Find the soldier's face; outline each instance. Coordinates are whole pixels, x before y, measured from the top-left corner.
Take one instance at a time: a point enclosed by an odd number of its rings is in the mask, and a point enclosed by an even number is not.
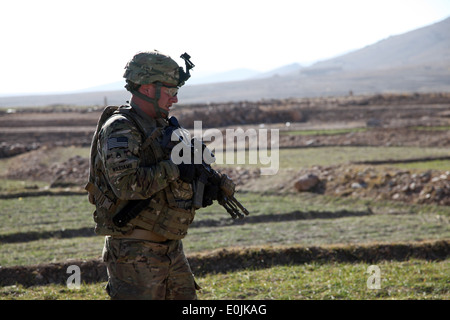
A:
[[[160,99],[159,99],[158,103],[160,107],[168,111],[170,107],[174,104],[178,102],[177,94],[177,90],[174,88],[162,86],[161,89]]]
[[[178,102],[178,99],[176,94],[174,95],[175,91],[171,88],[166,87],[162,86],[161,89],[160,97],[158,103],[159,107],[169,112],[169,108],[174,104]],[[151,98],[155,98],[156,94],[156,90],[155,85],[151,84],[147,85],[142,85],[139,90],[143,93]]]

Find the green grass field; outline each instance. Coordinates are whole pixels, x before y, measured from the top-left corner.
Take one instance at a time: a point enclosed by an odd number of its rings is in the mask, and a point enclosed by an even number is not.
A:
[[[427,157],[436,157],[449,156],[450,152],[444,148],[395,147],[340,147],[334,147],[279,149],[278,154],[272,154],[269,149],[267,157],[260,158],[256,151],[236,151],[234,154],[234,164],[224,164],[226,156],[221,153],[221,150],[216,150],[216,156],[221,166],[261,167],[269,167],[271,160],[279,159],[279,169],[295,169],[303,167],[320,166],[327,166],[339,164],[348,164],[353,162],[387,160],[398,160],[413,159]],[[425,162],[409,163],[408,168],[431,169],[450,170],[450,160],[438,161],[430,166],[430,162]],[[256,164],[252,165],[250,159],[256,159]],[[264,160],[270,163],[264,166]],[[238,162],[242,159],[244,164]]]
[[[224,274],[210,274],[196,279],[202,288],[198,293],[199,299],[208,300],[265,300],[269,299],[282,300],[324,300],[345,299],[349,300],[382,299],[431,299],[446,300],[450,299],[449,286],[449,261],[430,262],[414,259],[403,262],[382,262],[376,265],[380,271],[380,285],[378,289],[370,282],[367,263],[341,263],[290,265],[257,270],[246,270]],[[0,288],[0,299],[35,300],[109,300],[104,288],[107,283],[101,282],[93,284],[81,284],[79,289],[71,289],[62,285],[39,286],[28,288],[19,285]]]
[[[411,205],[395,202],[373,202],[368,200],[342,199],[310,194],[262,195],[257,193],[243,193],[238,195],[240,200],[252,214],[241,222],[234,222],[223,208],[216,204],[208,208],[199,210],[194,223],[184,241],[186,253],[220,248],[230,246],[243,246],[277,244],[291,244],[316,245],[342,243],[347,244],[378,242],[418,241],[430,239],[450,239],[450,208],[441,206],[427,205]],[[84,235],[93,225],[91,214],[93,209],[84,196],[45,196],[2,200],[0,205],[1,217],[4,222],[0,230],[0,239],[4,239],[0,253],[0,266],[24,265],[62,261],[66,259],[90,259],[99,257],[103,241],[102,237]],[[74,235],[69,237],[62,236],[69,230],[73,230]],[[12,242],[7,240],[14,237],[25,240]],[[375,214],[371,214],[366,210],[368,205]],[[84,233],[77,237],[76,230]]]
[[[280,177],[267,177],[260,182],[268,185],[266,189],[238,192],[237,197],[251,213],[243,222],[233,222],[225,210],[217,204],[198,211],[193,225],[184,241],[186,255],[227,247],[243,247],[273,245],[290,245],[317,246],[334,244],[357,245],[377,242],[390,243],[450,239],[450,208],[444,206],[411,204],[389,201],[375,201],[371,199],[339,198],[308,193],[290,193],[278,194],[271,189],[274,181],[302,167],[347,163],[353,161],[408,158],[447,155],[448,151],[436,148],[373,148],[334,147],[280,150]],[[383,261],[378,264],[381,270],[381,289],[375,290],[366,288],[368,263],[334,263],[276,266],[265,269],[204,275],[198,279],[203,289],[199,294],[199,299],[429,299],[448,299],[450,287],[450,260],[438,261],[415,260],[401,261]],[[88,203],[86,195],[42,196],[5,198],[0,200],[0,266],[7,267],[66,261],[68,259],[97,259],[101,254],[104,239],[89,233],[93,226],[92,216],[93,206]],[[0,299],[108,299],[103,289],[104,283],[83,284],[80,290],[71,290],[61,285],[40,286],[28,288],[19,285],[0,288]],[[2,180],[0,192],[13,194],[25,190],[32,192],[46,187],[44,182]],[[69,158],[62,149],[50,159],[42,159],[45,163]],[[433,169],[436,164],[430,162],[414,163],[414,168],[420,170]],[[68,150],[71,156],[78,154],[86,156],[86,148],[72,149]],[[450,170],[450,162],[444,161],[438,164],[442,170]],[[0,160],[0,173],[9,164],[10,160]]]

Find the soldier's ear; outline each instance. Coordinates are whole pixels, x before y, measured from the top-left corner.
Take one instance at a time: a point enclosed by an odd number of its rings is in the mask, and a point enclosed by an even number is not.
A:
[[[141,85],[139,89],[140,92],[152,98],[155,97],[155,85],[153,84],[148,84],[144,85]]]

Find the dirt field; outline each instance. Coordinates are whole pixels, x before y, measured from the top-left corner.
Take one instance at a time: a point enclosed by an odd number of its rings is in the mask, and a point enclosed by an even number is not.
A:
[[[193,128],[193,121],[202,121],[203,128],[256,127],[278,128],[283,131],[318,129],[371,128],[370,132],[354,132],[332,136],[310,136],[306,137],[291,135],[281,136],[280,147],[336,145],[396,145],[447,146],[450,142],[447,130],[411,130],[411,127],[421,126],[425,127],[448,126],[450,122],[450,94],[412,94],[410,95],[384,95],[345,97],[278,100],[264,100],[258,103],[250,102],[223,104],[176,106],[171,114],[178,117],[185,128]],[[67,107],[33,108],[19,110],[11,109],[0,111],[0,157],[21,153],[25,150],[36,149],[44,145],[49,146],[88,146],[102,109],[81,109]]]
[[[264,101],[253,103],[178,106],[172,112],[190,128],[194,120],[203,120],[205,124],[225,130],[228,126],[232,128],[276,128],[280,130],[279,148],[334,146],[389,146],[450,147],[450,94],[413,94],[409,95],[382,95],[328,98],[277,100]],[[53,108],[27,109],[0,113],[0,158],[17,156],[4,176],[11,179],[33,179],[50,182],[54,186],[83,185],[88,171],[88,158],[75,157],[63,163],[53,164],[42,164],[40,160],[54,148],[71,146],[88,147],[101,110],[57,107]],[[431,172],[425,177],[401,171],[386,173],[374,168],[350,169],[341,165],[328,168],[317,167],[307,172],[298,172],[283,188],[291,190],[294,183],[302,174],[313,173],[325,182],[315,186],[315,192],[346,196],[350,194],[372,196],[414,202],[448,204],[450,191],[450,174],[446,172]],[[240,184],[258,184],[259,170],[229,169],[228,174]],[[364,181],[379,181],[364,188],[358,188],[357,183]],[[444,161],[450,154],[439,159]]]

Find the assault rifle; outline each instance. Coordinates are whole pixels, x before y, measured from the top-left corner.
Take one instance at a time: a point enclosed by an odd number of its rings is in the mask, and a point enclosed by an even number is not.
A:
[[[195,178],[193,182],[194,190],[193,207],[198,209],[212,203],[212,200],[217,200],[220,205],[223,206],[233,219],[239,218],[242,219],[244,214],[248,216],[249,212],[235,197],[235,183],[225,174],[220,173],[212,168],[210,164],[215,157],[213,153],[209,150],[203,142],[195,138],[191,139],[190,143],[185,142],[187,135],[180,134],[180,130],[183,130],[175,117],[170,117],[169,122],[170,126],[165,130],[163,138],[163,146],[170,144],[169,141],[173,141],[173,134],[178,138],[177,143],[182,143],[185,150],[190,150],[191,162],[195,168]],[[210,192],[205,193],[205,188],[211,188],[216,191],[212,196]],[[212,198],[205,199],[206,194]],[[205,155],[208,161],[205,161]]]
[[[183,130],[174,116],[169,119],[170,126],[165,129],[161,144],[168,154],[175,145],[182,142],[184,149],[190,150],[191,154],[191,159],[194,164],[196,177],[193,182],[194,190],[194,197],[191,205],[196,209],[211,205],[213,200],[217,200],[220,205],[225,208],[233,219],[239,218],[242,219],[244,214],[248,216],[249,212],[235,197],[235,184],[226,174],[222,174],[213,169],[210,164],[210,160],[215,158],[214,154],[209,151],[204,143],[194,138],[190,143],[186,142],[188,135],[179,134]],[[112,219],[114,224],[119,227],[123,227],[149,205],[153,197],[142,200],[130,200],[121,211],[116,214]],[[173,133],[178,139],[177,143],[172,140]],[[205,161],[204,153],[208,155],[208,162]],[[205,192],[205,188],[216,192]],[[201,163],[195,164],[200,157]]]

